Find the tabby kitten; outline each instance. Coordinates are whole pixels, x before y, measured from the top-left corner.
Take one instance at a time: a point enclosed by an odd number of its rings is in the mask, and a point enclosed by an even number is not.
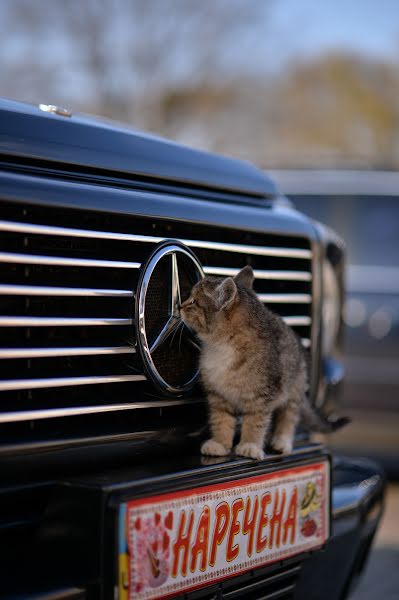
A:
[[[252,288],[254,275],[251,267],[246,266],[233,278],[216,278],[206,277],[194,286],[188,299],[181,306],[180,311],[183,322],[196,332],[201,341],[200,370],[202,381],[208,394],[209,412],[209,422],[212,435],[201,447],[202,455],[223,456],[231,452],[238,415],[242,417],[241,438],[234,450],[237,455],[260,460],[264,457],[264,446],[267,441],[276,452],[288,453],[292,450],[295,428],[302,412],[306,417],[310,426],[320,431],[329,431],[344,424],[345,418],[331,423],[314,414],[306,398],[307,384],[307,365],[300,340],[278,315],[274,314],[261,303]],[[266,441],[273,415],[275,419],[275,426],[271,439]]]

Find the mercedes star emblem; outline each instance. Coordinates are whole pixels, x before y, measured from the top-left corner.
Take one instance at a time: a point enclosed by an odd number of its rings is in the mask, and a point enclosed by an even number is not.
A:
[[[175,395],[181,395],[193,388],[198,376],[198,354],[199,346],[194,335],[181,321],[179,313],[179,305],[189,296],[192,286],[200,280],[204,275],[200,262],[189,249],[178,241],[170,240],[158,245],[143,268],[139,280],[136,297],[136,320],[138,344],[147,374],[151,380],[162,392]]]

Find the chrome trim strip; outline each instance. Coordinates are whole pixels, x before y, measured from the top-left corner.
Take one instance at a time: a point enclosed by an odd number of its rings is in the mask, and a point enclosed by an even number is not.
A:
[[[62,326],[97,326],[132,325],[132,319],[118,318],[74,318],[52,317],[34,317],[12,316],[2,316],[0,319],[0,327],[17,327],[24,326],[29,327]]]
[[[310,350],[309,387],[308,393],[310,398],[314,400],[316,406],[320,407],[320,398],[324,404],[324,393],[320,393],[324,386],[320,386],[321,340],[322,282],[322,265],[324,258],[325,248],[316,237],[312,242],[312,249],[313,253],[312,264],[312,272],[313,276],[311,293],[312,297],[311,313],[312,323],[308,334],[311,341]]]
[[[291,271],[257,270],[255,268],[254,273],[256,279],[273,280],[300,281],[311,281],[312,277],[311,272],[303,271]],[[241,270],[238,268],[231,268],[207,266],[203,267],[203,269],[206,274],[212,275],[229,276],[234,277]]]
[[[110,355],[115,354],[132,354],[136,353],[136,349],[132,346],[116,346],[114,347],[70,347],[48,348],[0,348],[0,359],[38,358],[70,356]]]
[[[56,226],[41,225],[28,223],[0,220],[0,230],[4,231],[25,233],[60,236],[71,237],[79,237],[95,239],[102,239],[128,241],[154,243],[158,243],[164,240],[164,238],[152,236],[145,236],[134,234],[101,231],[62,227]]]
[[[191,248],[210,249],[239,253],[267,256],[304,259],[311,259],[313,253],[309,250],[293,248],[284,248],[246,245],[242,244],[233,244],[208,241],[202,241],[181,239],[180,241]]]
[[[134,297],[133,291],[129,290],[108,289],[63,287],[41,286],[20,285],[0,284],[0,295],[47,296],[59,296],[108,297]]]
[[[26,390],[48,388],[62,387],[97,384],[106,383],[104,384],[134,381],[143,381],[147,379],[144,375],[120,375],[116,376],[104,376],[82,377],[47,378],[40,379],[0,380],[0,391]]]
[[[51,409],[45,409],[33,411],[17,411],[0,414],[0,423],[34,420],[75,416],[89,414],[97,414],[101,413],[153,408],[161,408],[180,405],[195,404],[203,401],[201,400],[184,400],[178,399],[174,400],[153,401],[137,403],[93,406],[87,406],[67,408]]]
[[[270,303],[288,303],[307,304],[311,303],[311,295],[307,294],[266,294],[258,293],[257,296],[261,302]]]
[[[142,264],[135,262],[130,262],[110,260],[74,258],[68,257],[58,257],[39,255],[23,254],[3,252],[0,252],[0,263],[27,264],[49,265],[66,266],[95,267],[93,268],[120,268],[139,269]]]
[[[100,231],[79,229],[14,222],[0,220],[0,230],[5,231],[58,236],[91,238],[96,239],[109,239],[127,241],[150,243],[158,243],[168,238],[132,234]],[[293,248],[283,248],[256,246],[241,244],[236,244],[208,241],[184,239],[180,239],[179,241],[192,248],[214,249],[229,252],[241,253],[268,256],[293,258],[308,259],[312,258],[312,251],[303,249]]]
[[[305,316],[284,316],[282,317],[286,324],[292,326],[306,326],[311,325],[312,320],[311,317]]]

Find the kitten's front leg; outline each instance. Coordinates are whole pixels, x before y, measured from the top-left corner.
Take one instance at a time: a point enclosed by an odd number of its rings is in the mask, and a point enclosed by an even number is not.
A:
[[[280,410],[277,414],[275,430],[272,438],[271,445],[276,452],[288,454],[292,451],[296,425],[299,421],[300,405],[300,400],[294,397],[288,401],[287,406]]]
[[[209,408],[209,423],[212,435],[212,438],[203,443],[201,450],[201,454],[212,456],[224,456],[229,454],[231,450],[235,431],[236,419],[227,409],[226,403],[223,399],[213,394],[208,396]]]
[[[272,412],[265,412],[264,409],[244,414],[243,417],[240,442],[235,448],[235,453],[240,456],[251,458],[257,460],[261,460],[265,458],[264,448],[265,438],[270,426]]]

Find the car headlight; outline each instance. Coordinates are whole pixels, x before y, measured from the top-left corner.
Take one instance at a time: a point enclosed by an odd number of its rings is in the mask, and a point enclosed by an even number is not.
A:
[[[322,350],[324,356],[329,356],[333,350],[338,334],[340,326],[341,303],[339,283],[333,266],[326,258],[323,263],[323,268],[322,272],[323,280],[323,293],[322,316]]]

